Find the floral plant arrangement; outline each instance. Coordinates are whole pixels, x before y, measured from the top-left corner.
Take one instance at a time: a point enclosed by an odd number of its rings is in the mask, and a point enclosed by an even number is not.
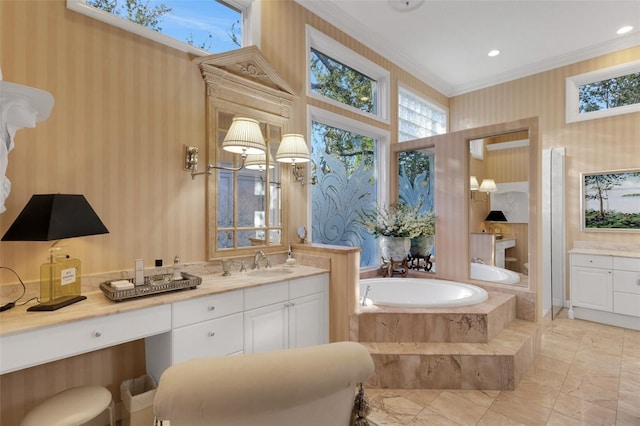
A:
[[[414,207],[401,203],[397,203],[384,207],[377,206],[370,210],[359,213],[361,225],[370,233],[376,237],[380,236],[413,238],[423,235],[435,235],[435,215],[433,211],[421,212],[421,204]]]

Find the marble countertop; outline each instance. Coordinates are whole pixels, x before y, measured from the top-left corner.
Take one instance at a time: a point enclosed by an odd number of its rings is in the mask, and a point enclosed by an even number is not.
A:
[[[183,290],[165,293],[119,302],[113,302],[106,297],[101,290],[96,290],[82,293],[87,299],[55,311],[45,312],[30,312],[26,310],[36,302],[31,302],[25,305],[15,307],[0,314],[0,335],[22,332],[40,328],[142,309],[195,298],[218,293],[310,276],[328,272],[324,269],[301,265],[297,265],[292,267],[280,266],[264,270],[264,273],[250,271],[241,273],[236,272],[226,277],[219,273],[206,275],[201,275],[202,283],[195,289]]]
[[[569,250],[569,253],[582,254],[603,255],[623,257],[640,258],[640,251],[619,250],[612,248],[595,248],[579,247],[575,247]]]

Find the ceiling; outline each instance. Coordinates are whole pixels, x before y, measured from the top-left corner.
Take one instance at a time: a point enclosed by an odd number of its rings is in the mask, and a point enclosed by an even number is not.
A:
[[[445,95],[452,96],[580,61],[640,44],[640,0],[498,0],[492,1],[430,0],[295,0],[301,5],[406,70]],[[628,25],[633,26],[632,32],[622,35],[615,34],[618,29]],[[488,51],[498,49],[501,53],[494,57],[488,57]]]

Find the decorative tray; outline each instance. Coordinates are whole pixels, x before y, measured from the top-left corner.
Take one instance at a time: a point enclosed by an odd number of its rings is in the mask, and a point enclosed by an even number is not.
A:
[[[100,283],[100,288],[108,299],[116,302],[180,290],[185,289],[194,289],[202,283],[202,278],[197,276],[181,272],[183,279],[179,280],[171,280],[172,274],[162,274],[144,277],[144,285],[139,285],[129,289],[116,289],[111,286],[112,281],[108,281]],[[134,278],[126,280],[133,283]],[[113,280],[117,282],[123,280]]]

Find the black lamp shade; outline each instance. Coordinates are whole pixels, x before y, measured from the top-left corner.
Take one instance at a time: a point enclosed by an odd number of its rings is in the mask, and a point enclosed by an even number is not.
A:
[[[48,194],[44,195],[33,195],[32,197],[2,238],[2,241],[47,241],[108,233],[107,229],[83,195],[59,194]]]
[[[485,219],[485,221],[501,222],[505,221],[506,223],[507,219],[504,214],[501,210],[491,210]]]

